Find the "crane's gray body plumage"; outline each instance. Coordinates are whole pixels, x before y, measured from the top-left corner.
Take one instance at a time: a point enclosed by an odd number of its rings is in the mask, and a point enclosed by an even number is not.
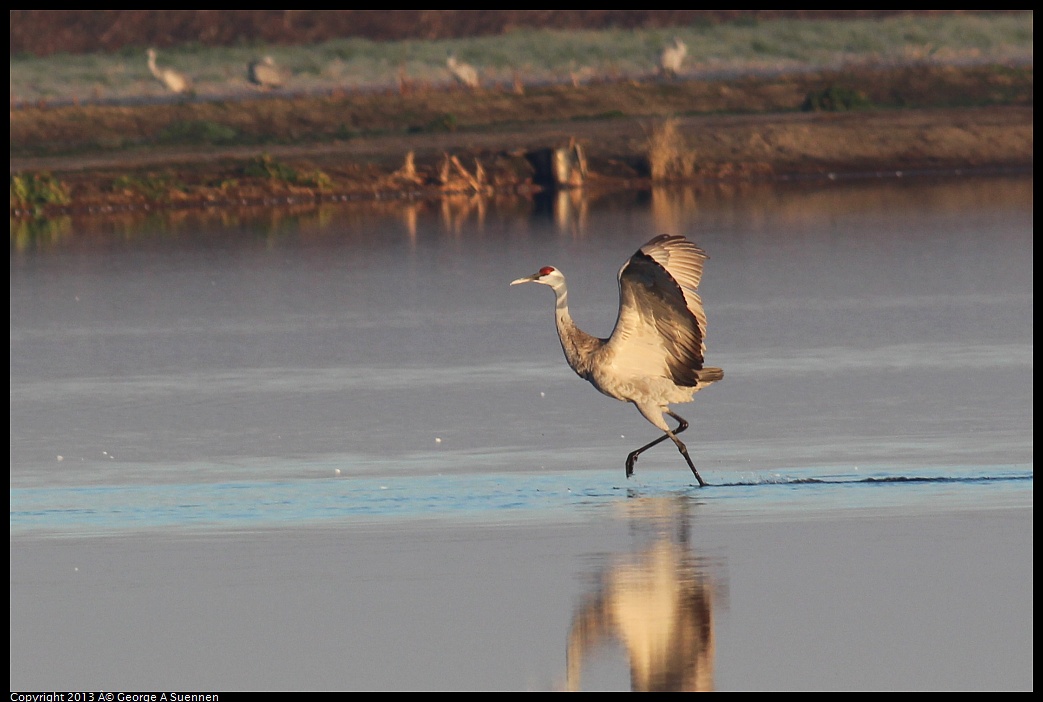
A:
[[[619,400],[633,403],[646,419],[666,434],[628,457],[628,476],[638,453],[666,438],[673,439],[698,477],[683,445],[674,435],[687,427],[687,423],[668,408],[671,403],[690,402],[696,392],[723,378],[722,369],[704,367],[706,317],[698,291],[707,254],[683,237],[664,234],[654,238],[639,249],[620,269],[617,277],[620,297],[618,317],[611,335],[606,339],[597,338],[577,328],[569,313],[567,289],[564,276],[554,268],[546,267],[536,274],[511,283],[538,282],[552,287],[556,297],[556,326],[566,360],[579,376],[587,380],[602,393]],[[663,415],[668,413],[680,422],[678,431],[671,431]]]
[[[675,77],[680,73],[683,64],[687,55],[687,47],[685,43],[675,36],[673,44],[665,48],[661,54],[660,61],[660,69],[663,74],[668,76]]]
[[[274,89],[282,87],[286,80],[286,74],[275,62],[271,56],[266,56],[261,59],[252,61],[248,65],[248,69],[247,76],[249,81],[263,89]]]
[[[167,68],[159,68],[156,62],[157,55],[155,49],[147,49],[148,66],[152,74],[171,91],[178,94],[188,93],[192,88],[192,82],[187,76],[173,69]]]
[[[478,70],[470,64],[458,61],[454,55],[450,55],[446,60],[447,67],[456,80],[463,85],[469,88],[475,89],[480,87],[480,80]]]

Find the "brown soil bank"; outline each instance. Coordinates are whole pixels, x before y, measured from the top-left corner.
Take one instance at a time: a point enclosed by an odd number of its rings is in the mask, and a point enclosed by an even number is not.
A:
[[[852,172],[1032,168],[1032,67],[915,67],[708,81],[647,81],[475,91],[425,89],[363,94],[260,99],[233,103],[190,101],[167,105],[35,107],[11,111],[11,216],[148,207],[176,207],[397,197],[436,197],[448,192],[529,192],[552,185],[546,172],[550,149],[569,145],[575,179],[588,187],[647,187],[652,180],[761,178]]]

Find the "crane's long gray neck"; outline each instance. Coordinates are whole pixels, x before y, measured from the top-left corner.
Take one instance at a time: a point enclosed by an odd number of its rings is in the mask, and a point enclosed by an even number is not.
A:
[[[556,326],[560,342],[565,356],[568,363],[581,377],[588,378],[591,372],[592,354],[603,342],[581,330],[574,324],[568,309],[568,294],[564,281],[551,286],[555,294],[555,308]]]

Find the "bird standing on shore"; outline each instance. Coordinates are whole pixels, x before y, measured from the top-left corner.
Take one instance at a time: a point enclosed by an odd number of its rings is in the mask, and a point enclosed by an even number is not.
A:
[[[284,84],[286,80],[286,73],[277,65],[272,57],[266,55],[261,59],[251,61],[248,65],[247,77],[250,82],[259,87],[265,90],[281,88]]]
[[[687,55],[687,47],[685,43],[675,36],[673,45],[665,47],[660,58],[660,69],[663,74],[670,77],[677,77],[682,67]]]
[[[447,59],[446,63],[449,70],[457,81],[466,87],[476,89],[480,87],[480,83],[478,70],[472,65],[458,61],[454,55],[450,55]]]
[[[183,74],[173,69],[167,68],[159,68],[156,63],[156,51],[150,47],[147,51],[148,62],[148,66],[153,75],[171,91],[177,94],[183,94],[189,92],[192,86],[191,80]]]
[[[696,392],[724,378],[721,368],[704,367],[706,319],[698,289],[707,255],[685,237],[662,234],[647,242],[620,269],[617,276],[620,296],[618,317],[612,333],[607,339],[597,338],[578,329],[569,314],[565,276],[555,268],[547,266],[530,276],[515,280],[510,284],[539,283],[551,287],[555,294],[557,332],[567,361],[574,371],[605,395],[633,404],[646,419],[665,434],[629,454],[626,461],[626,476],[631,477],[638,455],[668,438],[677,446],[701,486],[707,485],[693,464],[686,447],[676,436],[689,426],[688,422],[669,409],[670,403],[690,402]],[[664,419],[664,413],[678,421],[678,428],[672,431]]]

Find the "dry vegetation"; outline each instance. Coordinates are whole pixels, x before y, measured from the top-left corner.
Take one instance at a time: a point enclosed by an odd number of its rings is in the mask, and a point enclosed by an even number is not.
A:
[[[695,174],[698,161],[697,154],[687,142],[680,130],[677,119],[670,118],[655,127],[649,140],[648,155],[650,177],[654,181],[681,180],[691,179]]]

